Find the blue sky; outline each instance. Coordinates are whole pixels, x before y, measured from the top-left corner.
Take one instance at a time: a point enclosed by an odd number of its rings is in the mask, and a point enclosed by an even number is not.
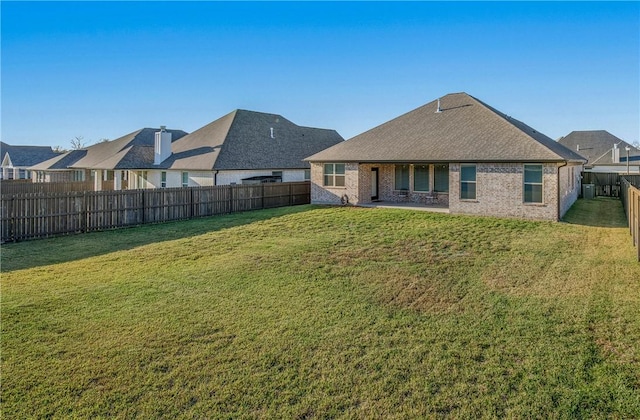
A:
[[[479,2],[341,3],[95,2],[11,2],[1,1],[1,137],[6,143],[70,147],[70,139],[81,135],[89,145],[103,138],[114,139],[140,128],[164,125],[190,132],[238,108],[280,114],[298,124],[335,129],[347,139],[446,94],[463,91],[524,122],[555,139],[574,130],[604,129],[631,143],[640,140],[640,2]]]

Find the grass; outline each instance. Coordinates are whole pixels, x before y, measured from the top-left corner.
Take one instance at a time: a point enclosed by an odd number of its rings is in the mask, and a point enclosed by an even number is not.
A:
[[[301,206],[2,246],[2,418],[56,417],[234,418],[379,417],[639,418],[640,414],[640,270],[626,227],[594,227],[582,213],[588,201],[579,201],[566,218],[575,224],[444,215],[402,210]],[[619,219],[620,202],[595,199],[602,214]]]

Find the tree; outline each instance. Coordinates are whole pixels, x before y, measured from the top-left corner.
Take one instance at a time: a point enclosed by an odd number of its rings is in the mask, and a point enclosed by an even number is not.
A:
[[[60,146],[55,146],[51,149],[56,153],[63,153],[67,152],[67,149],[63,148]]]
[[[82,149],[85,147],[84,138],[83,136],[77,136],[70,140],[72,150],[77,150]]]
[[[96,142],[96,144],[108,142],[111,141],[107,138],[102,138]]]

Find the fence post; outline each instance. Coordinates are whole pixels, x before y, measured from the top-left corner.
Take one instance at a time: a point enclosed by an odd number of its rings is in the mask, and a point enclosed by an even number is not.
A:
[[[261,209],[264,209],[265,207],[265,185],[263,182],[261,185]]]
[[[229,197],[229,207],[230,213],[234,213],[234,209],[233,194],[233,185],[229,185],[229,189],[230,193]]]

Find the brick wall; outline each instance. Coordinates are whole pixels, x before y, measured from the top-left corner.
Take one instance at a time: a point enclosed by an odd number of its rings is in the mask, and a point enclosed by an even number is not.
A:
[[[560,218],[563,217],[566,212],[573,204],[577,199],[581,190],[581,173],[583,169],[583,165],[569,165],[560,168],[560,180],[559,184],[560,190]]]
[[[350,204],[358,204],[360,195],[358,190],[359,176],[357,163],[345,163],[345,187],[323,187],[324,180],[323,171],[323,167],[324,163],[315,163],[311,162],[311,204],[341,204],[341,198],[346,195]]]
[[[557,171],[557,163],[551,163],[543,164],[543,204],[524,204],[523,199],[523,187],[524,165],[520,163],[478,163],[476,175],[476,200],[460,200],[460,164],[450,164],[450,196],[449,207],[451,213],[482,215],[490,215],[502,217],[512,217],[543,220],[558,220]]]

